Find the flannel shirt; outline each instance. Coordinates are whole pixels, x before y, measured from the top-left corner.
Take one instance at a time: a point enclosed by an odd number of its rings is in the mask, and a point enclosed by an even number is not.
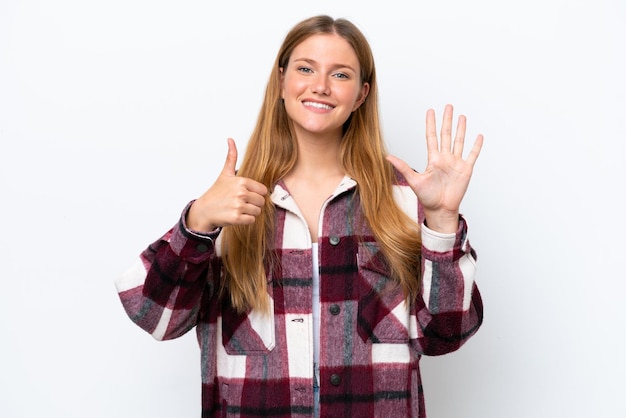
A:
[[[462,216],[456,234],[442,234],[429,230],[423,223],[423,211],[416,197],[399,173],[394,196],[403,210],[422,225],[422,290],[418,299],[407,305],[401,289],[389,279],[389,271],[362,213],[356,181],[346,177],[322,208],[319,230],[319,259],[321,308],[320,363],[320,417],[426,417],[419,362],[422,355],[439,355],[455,351],[476,332],[482,323],[482,302],[475,280],[476,256],[467,239],[467,225]],[[310,234],[303,216],[283,183],[278,183],[270,196],[276,207],[276,231],[273,251],[281,262],[267,270],[268,290],[272,308],[270,314],[253,311],[238,315],[218,293],[222,268],[219,230],[208,234],[195,233],[186,227],[185,217],[191,202],[185,209],[177,225],[142,252],[136,263],[115,281],[118,293],[129,318],[158,340],[177,338],[195,327],[201,355],[202,417],[311,417],[314,409],[313,378],[312,258]]]

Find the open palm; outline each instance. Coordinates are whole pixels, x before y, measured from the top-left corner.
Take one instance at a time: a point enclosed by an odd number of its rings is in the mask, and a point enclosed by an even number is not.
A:
[[[466,119],[463,115],[459,117],[456,132],[452,140],[453,109],[452,105],[446,105],[444,112],[440,140],[437,135],[435,112],[431,109],[427,110],[426,123],[426,136],[428,155],[428,163],[424,172],[416,172],[402,160],[394,156],[389,156],[388,160],[402,173],[417,196],[424,208],[428,221],[429,216],[448,219],[452,220],[458,218],[460,205],[468,187],[475,163],[480,153],[483,141],[482,135],[478,135],[467,158],[463,159],[463,154],[466,126]]]

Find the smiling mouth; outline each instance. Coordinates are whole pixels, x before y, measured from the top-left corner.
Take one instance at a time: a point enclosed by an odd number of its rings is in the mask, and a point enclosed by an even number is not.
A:
[[[328,110],[332,110],[333,108],[332,106],[325,104],[316,102],[306,101],[302,104],[308,107],[311,107],[319,109]]]

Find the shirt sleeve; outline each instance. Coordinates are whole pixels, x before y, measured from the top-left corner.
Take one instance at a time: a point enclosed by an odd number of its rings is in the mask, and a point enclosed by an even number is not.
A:
[[[456,233],[444,234],[431,230],[422,223],[422,294],[415,307],[416,322],[419,328],[414,344],[420,353],[430,355],[441,355],[458,349],[476,332],[482,323],[483,317],[482,299],[475,281],[477,257],[467,238],[467,224],[462,216],[459,221],[459,227]]]
[[[115,280],[116,288],[124,309],[132,321],[158,340],[172,339],[181,336],[195,326],[202,298],[204,292],[213,292],[211,260],[215,258],[215,242],[220,232],[219,229],[207,234],[190,231],[186,225],[185,220],[191,201],[185,209],[178,223],[160,238],[145,249],[131,267]]]

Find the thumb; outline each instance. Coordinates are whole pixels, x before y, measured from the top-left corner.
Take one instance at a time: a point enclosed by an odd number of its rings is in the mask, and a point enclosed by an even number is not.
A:
[[[392,155],[388,155],[386,158],[405,178],[409,178],[410,175],[414,174],[414,171],[407,163],[400,159]]]
[[[226,159],[224,166],[222,170],[222,174],[225,174],[234,176],[236,171],[236,166],[238,154],[235,142],[232,138],[228,138],[228,151]]]

